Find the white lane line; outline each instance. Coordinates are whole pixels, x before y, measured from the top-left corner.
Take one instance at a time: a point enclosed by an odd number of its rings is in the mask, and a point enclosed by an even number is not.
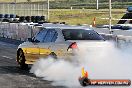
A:
[[[13,58],[6,56],[2,56],[3,58],[12,59],[13,59]]]

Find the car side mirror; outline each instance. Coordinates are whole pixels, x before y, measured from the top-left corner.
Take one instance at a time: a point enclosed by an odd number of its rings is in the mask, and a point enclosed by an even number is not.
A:
[[[33,42],[33,39],[32,38],[28,38],[28,39],[29,42]]]

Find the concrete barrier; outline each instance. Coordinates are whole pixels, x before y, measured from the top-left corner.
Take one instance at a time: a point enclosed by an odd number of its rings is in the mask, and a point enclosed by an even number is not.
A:
[[[28,39],[26,38],[31,38],[31,36],[33,36],[40,30],[37,28],[26,25],[24,25],[20,23],[0,23],[0,37],[10,38],[13,39],[20,40],[24,41]]]

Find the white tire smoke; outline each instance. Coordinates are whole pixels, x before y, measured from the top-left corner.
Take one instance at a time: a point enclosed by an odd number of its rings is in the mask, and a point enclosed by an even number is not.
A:
[[[81,74],[81,70],[83,66],[87,71],[88,71],[90,80],[91,79],[130,79],[131,81],[132,77],[132,69],[131,71],[132,63],[132,56],[131,51],[132,53],[132,48],[130,47],[125,50],[126,49],[120,50],[116,49],[113,43],[109,42],[105,42],[107,43],[103,43],[100,45],[96,43],[93,45],[92,46],[88,46],[86,43],[82,43],[78,44],[79,50],[78,55],[71,59],[75,59],[75,62],[71,62],[63,60],[63,58],[61,59],[56,60],[50,57],[48,58],[42,58],[37,61],[32,67],[30,71],[30,72],[35,74],[38,77],[43,77],[44,80],[53,81],[52,84],[55,86],[65,86],[74,88],[81,87],[78,81],[78,78]],[[77,64],[74,63],[78,62],[77,63]],[[92,47],[93,46],[95,47]]]

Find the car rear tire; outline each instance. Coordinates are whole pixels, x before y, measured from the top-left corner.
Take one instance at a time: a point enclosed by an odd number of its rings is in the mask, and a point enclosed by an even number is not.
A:
[[[27,63],[26,65],[25,62],[26,61],[25,58],[23,51],[20,49],[17,54],[17,61],[19,65],[20,68],[23,69],[27,69],[28,67]]]

